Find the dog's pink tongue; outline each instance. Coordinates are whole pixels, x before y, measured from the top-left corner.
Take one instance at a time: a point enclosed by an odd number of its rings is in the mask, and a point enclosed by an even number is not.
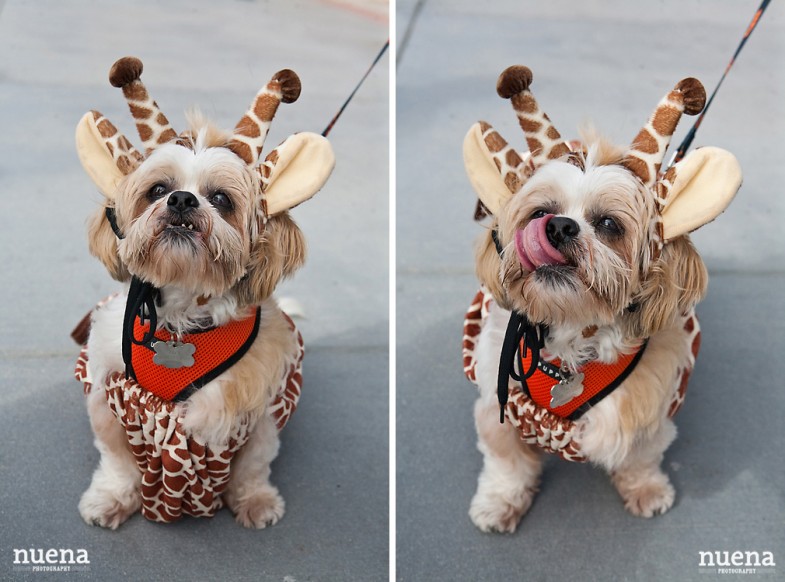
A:
[[[531,271],[542,265],[557,265],[566,263],[565,257],[548,242],[546,231],[547,224],[554,215],[550,214],[543,217],[530,221],[525,228],[516,232],[515,237],[515,247],[521,264],[527,269]]]

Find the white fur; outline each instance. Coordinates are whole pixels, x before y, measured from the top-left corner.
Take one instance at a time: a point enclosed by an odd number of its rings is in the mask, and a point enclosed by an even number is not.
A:
[[[95,436],[95,444],[102,457],[90,485],[78,505],[85,522],[115,529],[140,508],[139,487],[141,476],[127,443],[125,432],[108,407],[100,381],[113,371],[123,370],[121,341],[126,295],[116,296],[93,314],[88,350],[88,375],[95,385],[87,398],[87,406]],[[270,465],[279,450],[279,436],[272,420],[261,408],[255,416],[256,427],[249,440],[233,461],[231,481],[226,493],[228,503],[243,526],[260,528],[276,523],[283,515],[284,503],[276,488],[269,483]],[[206,385],[177,407],[186,411],[183,426],[187,433],[196,435],[206,442],[226,442],[235,419],[225,405],[225,384],[232,381],[231,369]],[[232,300],[220,299],[199,307],[194,304],[178,313],[176,306],[185,303],[185,292],[164,289],[164,304],[159,311],[162,321],[173,322],[183,320],[187,312],[200,319],[206,314],[218,320],[222,318],[235,319],[243,315],[232,310]],[[262,304],[262,314],[257,342],[269,341],[268,335],[278,333],[280,313],[273,299],[269,299]],[[259,390],[277,382],[281,371],[276,368],[269,378],[259,377]],[[267,354],[274,359],[278,354]]]
[[[523,442],[511,422],[500,423],[496,392],[500,353],[510,312],[499,306],[500,302],[526,315],[531,321],[549,326],[541,357],[551,361],[557,359],[574,373],[591,361],[614,363],[621,355],[633,353],[645,339],[635,330],[648,329],[648,343],[637,367],[619,387],[577,420],[574,440],[584,458],[608,471],[627,508],[632,514],[649,517],[669,510],[676,493],[660,468],[663,454],[677,433],[667,413],[683,370],[692,366],[691,344],[693,336],[685,330],[685,322],[705,290],[705,269],[689,243],[671,246],[656,263],[650,252],[655,207],[652,196],[626,167],[605,159],[611,150],[598,143],[589,146],[584,170],[559,159],[543,164],[501,210],[497,218],[504,251],[501,260],[488,249],[489,239],[478,250],[478,275],[496,296],[475,345],[476,379],[481,394],[475,406],[478,446],[485,459],[469,514],[482,531],[512,532],[531,504],[539,481],[539,452]],[[570,218],[578,224],[578,232],[559,249],[565,258],[564,264],[550,265],[532,272],[521,264],[513,244],[515,234],[536,217],[548,214]],[[642,312],[627,310],[630,306],[653,296],[650,304],[641,304]],[[609,216],[621,229],[611,231],[604,224]],[[643,320],[642,311],[659,314]],[[664,292],[651,295],[651,288]]]

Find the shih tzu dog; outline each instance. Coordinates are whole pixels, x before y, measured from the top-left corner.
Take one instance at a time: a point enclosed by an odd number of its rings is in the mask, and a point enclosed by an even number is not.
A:
[[[222,132],[197,113],[190,115],[190,129],[177,135],[140,80],[142,62],[129,56],[114,63],[109,82],[123,90],[145,149],[139,152],[101,113],[89,111],[77,126],[76,141],[81,163],[106,200],[89,222],[89,251],[103,262],[114,279],[129,283],[126,291],[101,303],[92,313],[88,325],[74,333],[77,339],[88,339],[77,364],[76,377],[84,383],[90,420],[101,457],[91,483],[78,505],[85,522],[115,529],[137,510],[150,520],[170,522],[183,515],[212,516],[225,502],[243,526],[259,528],[276,523],[284,513],[284,501],[269,480],[270,464],[279,450],[278,434],[298,402],[301,380],[302,341],[291,320],[281,311],[271,295],[278,282],[304,264],[305,239],[286,211],[316,194],[335,165],[331,147],[324,137],[304,132],[291,136],[259,162],[264,140],[280,102],[291,103],[300,95],[300,80],[292,70],[280,70],[260,92],[232,132]]]
[[[660,466],[664,452],[677,435],[672,417],[680,407],[699,346],[699,329],[694,309],[707,288],[707,271],[687,234],[714,219],[727,207],[742,182],[737,160],[725,150],[709,147],[696,150],[661,174],[663,156],[682,113],[697,115],[705,105],[705,90],[696,79],[683,79],[660,103],[630,146],[618,147],[589,130],[580,142],[565,142],[529,91],[533,75],[527,67],[512,66],[501,74],[496,88],[500,96],[511,100],[530,151],[522,156],[485,122],[476,123],[465,137],[464,156],[467,173],[480,199],[480,217],[488,211],[494,218],[490,229],[477,246],[476,269],[482,285],[466,317],[463,342],[464,372],[480,388],[475,410],[478,446],[485,460],[468,514],[482,531],[512,532],[530,507],[539,482],[543,450],[571,461],[590,461],[608,471],[626,507],[634,515],[648,517],[668,511],[674,501],[674,489]]]

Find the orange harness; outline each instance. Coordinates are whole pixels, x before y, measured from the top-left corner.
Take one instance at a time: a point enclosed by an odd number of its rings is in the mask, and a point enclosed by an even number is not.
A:
[[[228,369],[245,354],[255,339],[259,330],[260,308],[246,319],[234,321],[222,326],[179,336],[177,342],[171,341],[175,338],[167,330],[157,330],[153,340],[147,343],[132,342],[130,373],[140,385],[165,401],[183,401],[196,391]],[[134,322],[133,338],[145,337],[150,327],[149,319],[144,325],[138,316]],[[167,362],[167,352],[183,350],[187,352],[185,364]]]
[[[521,385],[526,394],[540,406],[559,417],[571,420],[577,419],[610,393],[624,381],[635,367],[643,354],[647,343],[643,343],[635,352],[620,356],[616,362],[609,364],[593,361],[583,366],[576,375],[566,379],[560,370],[561,363],[558,358],[550,362],[540,360],[532,374],[522,381]],[[522,339],[518,354],[528,354],[520,357],[520,370],[527,370],[531,369],[532,350],[525,350]]]

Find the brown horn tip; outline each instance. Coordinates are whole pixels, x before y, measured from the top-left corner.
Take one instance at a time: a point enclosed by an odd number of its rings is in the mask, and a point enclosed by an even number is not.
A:
[[[297,74],[293,71],[289,69],[284,69],[275,74],[272,80],[279,82],[280,84],[282,96],[281,100],[285,103],[290,103],[294,102],[299,98],[301,91],[301,82]]]
[[[519,93],[528,89],[531,83],[533,78],[531,70],[527,67],[519,65],[515,65],[504,70],[497,81],[497,93],[501,98],[508,99]]]
[[[681,91],[683,95],[684,112],[689,115],[698,115],[703,109],[706,102],[706,92],[701,82],[694,78],[686,78],[678,83],[675,89]]]
[[[109,74],[109,81],[113,87],[121,88],[140,78],[143,71],[143,65],[141,60],[135,57],[123,57],[114,63]]]

